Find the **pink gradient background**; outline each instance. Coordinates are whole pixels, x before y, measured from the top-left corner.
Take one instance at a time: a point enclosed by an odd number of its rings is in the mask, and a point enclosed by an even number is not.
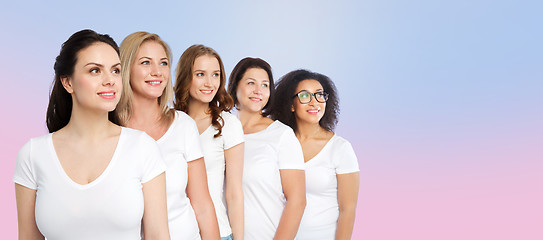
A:
[[[161,2],[151,5],[142,1],[119,3],[99,1],[77,3],[23,2],[7,1],[0,10],[2,94],[0,191],[2,195],[0,207],[0,235],[2,239],[16,239],[17,227],[14,186],[11,179],[18,150],[29,139],[46,133],[44,121],[50,84],[53,77],[53,63],[62,43],[75,31],[87,28],[112,35],[119,44],[127,34],[142,30],[158,33],[171,45],[176,61],[184,49],[194,43],[203,43],[216,49],[222,56],[228,73],[238,60],[246,56],[263,57],[273,66],[276,78],[293,69],[305,68],[326,74],[335,81],[340,93],[341,111],[337,134],[351,141],[358,157],[361,170],[361,185],[353,239],[386,240],[408,239],[419,240],[542,240],[543,236],[543,61],[542,1],[408,1],[386,0],[382,1],[299,1],[295,2],[207,1],[196,3]]]

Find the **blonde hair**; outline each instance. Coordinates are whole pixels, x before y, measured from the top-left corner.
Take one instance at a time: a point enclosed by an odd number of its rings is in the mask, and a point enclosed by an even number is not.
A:
[[[130,82],[130,72],[137,53],[140,47],[144,42],[151,41],[155,42],[163,46],[168,58],[168,62],[171,63],[172,54],[168,44],[163,41],[157,34],[153,34],[146,32],[135,32],[126,37],[121,44],[120,49],[121,71],[123,88],[119,104],[115,110],[118,114],[121,125],[125,126],[130,118],[133,111],[133,94]],[[158,103],[162,111],[161,119],[169,119],[171,112],[169,104],[172,102],[173,96],[173,85],[172,85],[171,76],[167,81],[165,88],[162,94],[158,99]]]

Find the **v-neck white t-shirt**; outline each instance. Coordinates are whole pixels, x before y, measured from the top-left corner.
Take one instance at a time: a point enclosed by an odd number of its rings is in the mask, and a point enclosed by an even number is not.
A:
[[[245,228],[245,239],[250,240],[273,239],[286,203],[281,181],[280,169],[293,169],[304,170],[304,160],[301,146],[292,129],[279,121],[275,121],[264,130],[256,133],[245,135],[245,148],[243,178]]]
[[[221,115],[224,121],[222,129],[221,136],[215,138],[214,135],[219,131],[211,124],[200,136],[200,141],[202,145],[207,174],[208,187],[215,209],[221,237],[225,237],[232,234],[228,216],[224,191],[225,189],[225,160],[224,151],[240,144],[244,142],[244,132],[240,121],[233,115],[227,112],[222,112]]]
[[[351,145],[348,141],[341,137],[334,135],[315,157],[305,163],[306,189],[306,198],[307,204],[300,225],[296,239],[299,240],[331,240],[335,239],[339,209],[337,193],[337,175],[358,172],[359,168],[357,158]]]
[[[185,113],[181,111],[175,111],[174,119],[167,131],[157,142],[159,146],[166,165],[166,180],[167,202],[170,236],[172,240],[200,239],[199,229],[194,211],[186,194],[186,190],[188,179],[188,162],[201,158],[203,154],[200,146],[198,129],[193,119]]]
[[[132,240],[141,239],[141,225],[144,208],[142,185],[164,172],[165,168],[159,149],[155,141],[145,133],[140,131],[121,127],[121,133],[114,154],[107,167],[99,177],[90,183],[83,185],[76,183],[67,175],[59,161],[54,148],[51,134],[32,139],[23,146],[18,155],[13,180],[16,183],[36,191],[35,218],[39,230],[48,240],[93,240],[97,239],[112,240]]]

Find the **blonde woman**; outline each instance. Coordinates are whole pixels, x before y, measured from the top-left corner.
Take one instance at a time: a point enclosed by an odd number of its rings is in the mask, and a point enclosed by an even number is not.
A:
[[[157,35],[144,32],[136,32],[126,37],[121,44],[121,60],[123,72],[123,96],[117,109],[122,125],[144,131],[157,141],[166,164],[166,179],[169,228],[172,240],[185,239],[219,239],[218,226],[213,205],[207,187],[206,171],[203,156],[198,137],[198,130],[193,120],[183,112],[170,109],[168,105],[172,98],[172,86],[170,75],[171,52],[168,45]]]
[[[222,61],[217,52],[210,48],[202,45],[193,45],[186,50],[180,58],[176,69],[175,102],[175,108],[186,113],[196,121],[202,145],[207,172],[209,189],[215,208],[222,240],[243,240],[243,191],[241,186],[243,170],[243,155],[244,147],[243,130],[241,124],[237,118],[229,112],[233,106],[233,101],[224,88],[226,80]]]

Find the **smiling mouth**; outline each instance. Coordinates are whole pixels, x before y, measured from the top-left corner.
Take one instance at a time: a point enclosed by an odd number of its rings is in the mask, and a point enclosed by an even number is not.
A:
[[[253,97],[249,97],[250,100],[254,102],[258,102],[262,101],[262,99]]]
[[[316,114],[321,111],[318,109],[314,109],[312,110],[307,110],[308,113],[312,114]]]
[[[103,98],[106,99],[114,99],[116,94],[116,93],[112,91],[110,92],[100,92],[96,94]]]
[[[211,94],[213,91],[214,90],[199,90],[204,94]]]
[[[154,86],[155,86],[159,85],[163,82],[159,80],[154,80],[150,81],[144,81],[148,84]]]

